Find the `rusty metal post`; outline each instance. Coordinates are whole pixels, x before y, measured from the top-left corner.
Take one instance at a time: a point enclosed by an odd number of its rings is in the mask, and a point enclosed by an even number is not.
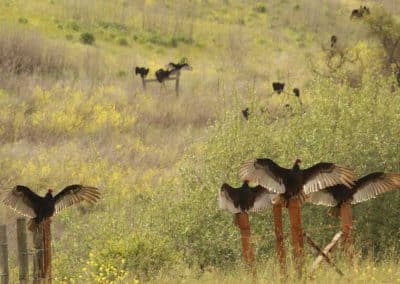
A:
[[[345,252],[351,257],[353,252],[352,231],[352,212],[351,203],[349,202],[345,202],[341,205],[340,209],[341,221],[341,225],[343,233],[343,247]]]
[[[288,203],[289,215],[291,228],[291,232],[293,247],[293,254],[295,266],[297,271],[301,275],[304,263],[304,242],[303,237],[301,220],[300,201],[298,198],[291,198]]]
[[[243,256],[245,260],[246,263],[250,266],[252,266],[254,261],[254,254],[251,243],[251,235],[249,219],[248,215],[245,211],[241,213],[237,213],[236,216],[236,223],[240,229],[242,246]]]
[[[17,221],[17,239],[18,251],[19,273],[19,281],[21,284],[24,283],[29,283],[29,267],[28,254],[27,237],[26,218],[18,218]]]
[[[287,270],[286,269],[286,258],[284,244],[284,235],[283,231],[282,214],[282,206],[279,202],[279,204],[274,204],[273,207],[273,212],[275,229],[276,243],[276,251],[282,274],[286,275]]]
[[[8,255],[7,233],[6,225],[1,224],[3,225],[0,225],[0,262],[1,282],[3,284],[8,284],[9,282],[9,276]]]

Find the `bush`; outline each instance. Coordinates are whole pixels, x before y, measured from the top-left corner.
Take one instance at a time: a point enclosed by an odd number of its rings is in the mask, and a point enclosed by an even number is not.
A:
[[[259,13],[265,13],[267,12],[267,8],[265,4],[259,3],[254,7],[254,10]]]
[[[18,22],[22,24],[27,24],[28,23],[28,19],[24,17],[20,17],[19,19],[18,17]]]
[[[93,34],[88,32],[85,32],[80,35],[80,42],[84,44],[90,45],[94,44],[95,40],[95,38]]]
[[[174,235],[179,249],[183,249],[187,261],[196,261],[204,264],[225,266],[240,258],[237,230],[231,223],[232,219],[229,213],[217,211],[217,191],[224,181],[236,186],[241,185],[237,175],[239,166],[245,161],[257,157],[269,157],[285,167],[291,167],[296,158],[302,158],[306,167],[320,161],[330,161],[353,167],[360,176],[373,171],[398,171],[398,138],[400,134],[398,108],[400,101],[400,92],[397,88],[394,94],[392,89],[394,78],[387,79],[377,74],[365,74],[361,88],[354,89],[345,84],[337,84],[327,79],[316,79],[310,89],[312,94],[304,114],[298,102],[290,102],[295,110],[289,112],[275,111],[273,116],[255,112],[252,120],[245,121],[238,115],[241,111],[229,112],[210,129],[209,139],[206,143],[195,146],[193,152],[186,157],[186,162],[182,164],[179,184],[168,186],[182,189],[181,200],[176,203],[168,214],[174,214],[181,217],[172,225],[175,231],[183,231],[187,233]],[[400,192],[394,192],[354,207],[356,223],[355,234],[356,244],[365,254],[373,252],[375,256],[383,255],[392,249],[399,252],[400,242],[396,233],[400,225],[400,220],[394,216],[400,211]],[[271,230],[273,226],[269,212],[252,215],[253,238],[258,252],[257,257],[264,260],[274,254],[274,245]],[[318,206],[305,205],[302,211],[305,231],[317,227],[338,226],[338,220],[326,217],[326,208]],[[327,242],[334,232],[330,229],[313,232],[313,237],[320,243]],[[370,110],[373,105],[373,115],[365,115]],[[381,215],[391,222],[381,222]]]
[[[123,46],[127,46],[128,44],[128,40],[127,42],[126,38],[122,38],[124,37],[120,38],[119,38],[117,42],[118,42],[119,45]]]

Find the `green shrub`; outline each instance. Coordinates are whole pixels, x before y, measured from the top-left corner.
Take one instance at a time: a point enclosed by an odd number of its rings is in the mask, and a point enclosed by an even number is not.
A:
[[[127,46],[128,44],[128,42],[126,38],[120,37],[122,38],[119,38],[117,42],[118,42],[119,45],[123,46]]]
[[[265,4],[259,3],[254,7],[254,10],[259,13],[265,13],[267,12],[267,8]]]
[[[74,20],[69,20],[71,21],[68,21],[66,26],[70,29],[72,29],[74,31],[79,31],[80,29],[80,27],[78,23]]]
[[[195,146],[193,152],[187,155],[186,162],[181,165],[180,183],[167,188],[176,187],[182,189],[181,200],[174,205],[170,213],[180,217],[172,226],[175,230],[186,232],[173,237],[177,240],[177,246],[184,251],[186,260],[199,262],[208,265],[219,265],[224,266],[240,258],[238,234],[232,223],[232,218],[229,213],[217,211],[217,193],[222,183],[227,182],[236,187],[241,184],[238,178],[238,169],[243,162],[256,157],[269,157],[285,167],[291,167],[296,158],[302,158],[305,168],[319,161],[330,161],[353,167],[361,175],[374,171],[399,171],[398,154],[399,149],[398,138],[400,134],[398,108],[400,101],[400,89],[392,90],[394,78],[386,79],[376,74],[364,74],[362,87],[354,89],[345,84],[337,84],[327,79],[317,78],[306,92],[311,94],[303,112],[301,105],[293,98],[293,111],[274,111],[274,116],[255,111],[252,119],[245,121],[239,116],[240,110],[226,113],[209,131],[209,138],[206,143]],[[400,241],[395,233],[400,225],[400,220],[394,216],[400,211],[400,192],[394,192],[354,207],[356,223],[355,233],[356,245],[367,254],[373,247],[375,256],[383,255],[391,249],[400,248]],[[325,207],[306,205],[303,209],[304,231],[312,230],[314,238],[320,243],[327,242],[339,228],[338,220],[327,217]],[[254,214],[251,220],[258,258],[264,259],[274,255],[274,241],[270,211],[260,214]],[[258,109],[259,102],[255,101],[253,109]],[[381,216],[390,221],[381,222]],[[316,226],[324,229],[315,231]],[[286,223],[286,230],[290,229]]]
[[[84,44],[90,45],[94,44],[95,40],[95,38],[93,34],[88,32],[85,32],[80,35],[80,42]]]
[[[19,17],[18,20],[19,23],[23,24],[27,24],[28,23],[28,19],[24,17]]]

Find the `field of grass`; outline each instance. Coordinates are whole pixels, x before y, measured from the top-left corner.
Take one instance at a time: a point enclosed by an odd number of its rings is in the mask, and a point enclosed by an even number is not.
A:
[[[48,188],[61,189],[68,184],[79,183],[100,187],[102,200],[94,206],[83,205],[66,210],[53,219],[53,274],[56,283],[242,283],[253,278],[242,265],[239,233],[232,223],[232,215],[217,208],[217,193],[222,182],[239,185],[238,169],[242,162],[255,157],[270,157],[288,168],[299,156],[307,166],[322,160],[335,162],[355,168],[359,176],[372,171],[400,171],[400,88],[395,76],[395,66],[387,62],[389,47],[382,46],[379,35],[385,33],[400,37],[400,4],[398,0],[383,1],[371,7],[371,20],[350,21],[350,11],[360,5],[357,1],[322,0],[274,1],[210,0],[205,1],[163,0],[129,1],[60,0],[40,1],[0,0],[0,186],[4,189],[21,183],[43,194]],[[329,266],[322,266],[313,279],[304,278],[298,281],[321,283],[400,283],[400,192],[394,192],[354,207],[356,260],[349,264],[339,256],[334,256],[346,276],[340,278]],[[281,279],[275,257],[271,215],[269,211],[251,216],[253,242],[256,251],[259,282],[294,282],[298,279],[293,273],[286,279]],[[156,69],[186,57],[194,70],[182,73],[180,97],[175,97],[173,84],[167,81],[165,89],[153,83],[144,94],[139,78],[132,73],[135,66],[149,66],[152,78]],[[339,221],[326,216],[326,208],[306,204],[302,212],[304,228],[320,244],[326,243],[339,229]],[[15,249],[15,213],[0,205],[1,222],[9,227],[10,264],[13,280],[18,278]],[[327,67],[331,34],[337,35],[342,49],[349,60],[339,67],[337,56],[332,58],[334,69]],[[271,83],[278,80],[286,82],[286,94],[272,94]],[[373,23],[384,21],[386,29],[381,34],[372,32]],[[84,33],[91,33],[96,41],[85,45],[81,39]],[[250,120],[245,122],[239,111],[246,107],[250,107]],[[300,87],[302,104],[290,93],[293,87]],[[393,56],[400,63],[400,51],[394,49]],[[312,258],[312,250],[307,248],[308,263]],[[289,227],[285,216],[285,230],[289,233]],[[383,21],[385,12],[391,20]]]

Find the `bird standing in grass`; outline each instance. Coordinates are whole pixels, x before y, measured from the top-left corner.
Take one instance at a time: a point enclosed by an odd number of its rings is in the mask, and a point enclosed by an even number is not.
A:
[[[322,162],[304,170],[299,167],[301,160],[297,159],[291,169],[282,168],[270,159],[257,159],[246,162],[240,169],[239,174],[240,178],[260,185],[272,193],[281,194],[283,201],[287,206],[287,202],[290,198],[299,197],[301,201],[305,201],[305,195],[318,191],[333,185],[344,184],[348,189],[354,184],[355,176],[354,171],[348,168],[330,163]]]
[[[381,194],[400,188],[400,173],[392,173],[374,172],[363,177],[357,180],[352,188],[350,190],[346,185],[341,184],[329,187],[321,191],[312,193],[308,196],[307,201],[317,205],[323,205],[333,207],[329,210],[329,214],[333,216],[338,217],[340,213],[340,208],[343,203],[348,201],[352,204],[355,204],[369,200],[376,197]]]
[[[38,195],[29,188],[25,186],[19,185],[16,186],[10,190],[2,192],[0,196],[1,200],[4,204],[22,215],[32,218],[27,225],[32,232],[44,219],[49,218],[58,213],[62,210],[82,201],[86,201],[91,204],[94,204],[100,197],[100,193],[97,188],[74,184],[66,187],[53,197],[52,190],[50,188],[44,197]]]

